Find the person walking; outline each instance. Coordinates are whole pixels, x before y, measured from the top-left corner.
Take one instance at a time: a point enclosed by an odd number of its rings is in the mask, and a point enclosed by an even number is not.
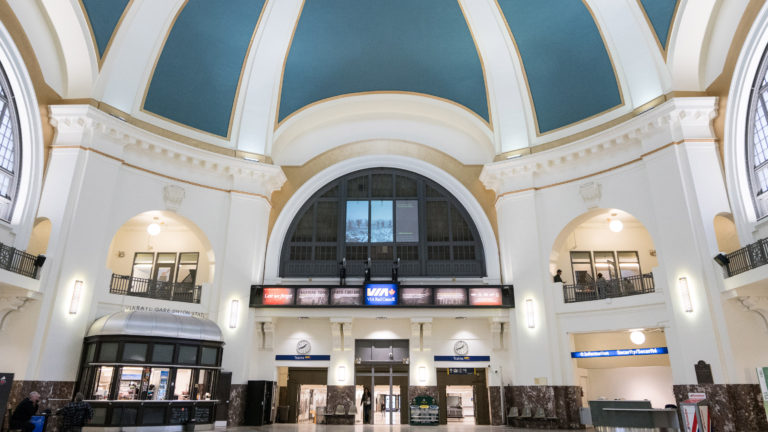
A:
[[[40,396],[39,392],[33,391],[16,406],[9,421],[9,425],[10,429],[19,429],[23,432],[30,432],[35,429],[35,425],[30,422],[31,418],[37,411],[39,406]]]
[[[80,432],[83,426],[87,424],[93,417],[94,412],[90,404],[84,401],[84,397],[82,393],[78,392],[75,397],[74,401],[69,403],[64,407],[58,410],[56,414],[62,416],[62,428],[63,432]]]
[[[361,404],[363,407],[363,417],[364,415],[363,424],[370,424],[371,409],[372,405],[371,396],[370,390],[365,386],[361,400]]]

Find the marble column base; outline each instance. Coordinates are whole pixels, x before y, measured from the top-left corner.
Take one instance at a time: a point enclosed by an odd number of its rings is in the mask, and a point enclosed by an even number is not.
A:
[[[581,405],[581,387],[577,386],[505,386],[504,390],[505,410],[509,411],[510,407],[517,407],[521,413],[526,406],[530,408],[533,415],[538,408],[542,408],[546,417],[555,417],[558,419],[543,423],[522,424],[526,421],[516,426],[523,427],[565,429],[582,429],[586,427],[580,423],[579,412]],[[506,413],[504,413],[504,422],[506,419]]]
[[[72,400],[74,396],[75,382],[71,381],[44,381],[30,380],[28,381],[14,381],[12,385],[8,401],[8,405],[12,409],[33,391],[40,393],[41,397],[41,401],[38,409],[38,413],[49,408],[54,413]],[[54,416],[49,418],[47,429],[48,432],[58,432],[61,428],[59,422],[59,417]]]
[[[501,386],[488,386],[489,395],[490,413],[490,417],[491,425],[504,425],[506,420],[506,413],[503,413],[502,403],[501,398]]]
[[[355,386],[332,386],[327,386],[326,407],[326,422],[329,424],[341,424],[354,425],[355,417],[354,415],[337,416],[331,416],[327,413],[334,413],[338,405],[343,405],[347,413],[352,406],[353,414],[355,409]]]
[[[246,402],[247,384],[232,384],[230,388],[230,394],[228,414],[228,427],[240,426],[244,424]]]
[[[760,388],[758,384],[705,384],[703,385],[674,385],[673,390],[677,404],[689,398],[687,393],[696,392],[706,393],[711,412],[712,430],[726,432],[768,431],[768,422],[763,405]]]
[[[414,398],[418,396],[424,395],[432,397],[437,405],[439,405],[438,390],[438,386],[409,386],[408,391],[408,401],[401,401],[401,406],[406,406],[410,405],[410,401]]]

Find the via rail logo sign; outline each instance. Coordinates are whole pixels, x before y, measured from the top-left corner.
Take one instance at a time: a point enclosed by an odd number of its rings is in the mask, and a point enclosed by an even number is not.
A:
[[[385,283],[382,284],[366,284],[365,301],[366,305],[379,306],[397,305],[397,284]]]

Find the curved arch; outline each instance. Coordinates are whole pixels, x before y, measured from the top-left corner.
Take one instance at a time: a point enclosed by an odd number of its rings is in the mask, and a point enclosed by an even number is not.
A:
[[[268,152],[277,165],[302,165],[318,155],[331,149],[348,143],[376,139],[394,139],[421,143],[443,152],[466,164],[480,164],[492,161],[496,153],[493,142],[492,133],[488,125],[465,109],[446,101],[422,95],[397,93],[371,93],[339,97],[317,103],[294,114],[283,122],[276,132],[274,142]]]
[[[477,228],[483,245],[486,262],[487,279],[492,283],[500,283],[500,269],[498,247],[495,234],[488,218],[480,205],[468,189],[451,175],[439,168],[426,162],[408,157],[393,155],[371,155],[348,159],[325,169],[315,175],[301,186],[288,201],[274,223],[267,247],[264,277],[264,283],[271,283],[279,281],[279,270],[280,254],[290,226],[292,222],[306,201],[310,199],[318,190],[338,177],[367,168],[395,168],[418,173],[438,183],[456,198],[464,207]]]
[[[47,251],[49,241],[52,227],[51,221],[47,218],[43,217],[38,217],[35,221],[32,231],[30,241],[27,247],[27,252],[33,255],[44,255]]]
[[[697,91],[704,90],[707,84],[703,82],[703,75],[700,69],[706,55],[708,36],[712,21],[716,16],[718,0],[679,0],[684,2],[680,6],[671,29],[667,62],[672,78],[672,85],[674,90],[685,91],[683,90]]]
[[[746,146],[747,122],[751,89],[757,73],[763,53],[768,43],[768,3],[760,10],[745,40],[737,61],[729,90],[729,97],[727,102],[723,150],[726,184],[740,240],[747,243],[753,241],[753,234],[758,217],[752,201],[752,194],[747,166],[748,155]]]
[[[19,248],[26,248],[32,229],[41,191],[42,183],[44,152],[44,142],[41,118],[33,83],[22,57],[6,27],[0,22],[0,62],[5,70],[9,84],[13,92],[19,121],[21,156],[19,167],[18,189],[10,222],[10,231],[16,238],[15,246]],[[0,223],[1,227],[6,227],[5,223]]]
[[[733,219],[733,215],[729,213],[719,213],[713,217],[714,230],[719,252],[730,253],[740,248],[740,245],[735,223]]]
[[[199,252],[196,280],[199,284],[214,281],[215,257],[213,247],[205,233],[191,220],[174,212],[168,211],[147,211],[138,214],[125,221],[115,232],[110,242],[105,266],[117,274],[130,274],[130,267],[133,263],[133,252]],[[147,226],[154,222],[162,225],[161,233],[153,237],[147,233]]]

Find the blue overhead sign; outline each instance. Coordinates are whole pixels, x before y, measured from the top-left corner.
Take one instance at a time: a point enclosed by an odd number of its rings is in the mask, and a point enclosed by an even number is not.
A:
[[[572,358],[590,358],[613,357],[648,355],[668,354],[668,347],[656,347],[654,348],[621,349],[615,350],[583,351],[570,353]]]
[[[365,285],[365,305],[378,306],[389,306],[396,305],[398,296],[397,294],[398,285],[394,283],[369,283]]]
[[[448,361],[455,362],[453,361],[475,362],[485,362],[490,361],[490,356],[439,356],[434,356],[434,361]]]
[[[276,355],[274,360],[293,361],[330,361],[330,355]]]

